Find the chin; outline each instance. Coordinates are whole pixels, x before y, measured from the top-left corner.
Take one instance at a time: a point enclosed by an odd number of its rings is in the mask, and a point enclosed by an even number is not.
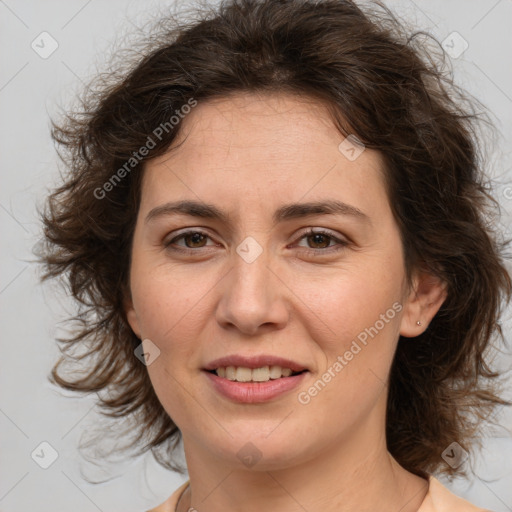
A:
[[[281,432],[279,435],[276,431],[267,437],[263,434],[256,435],[254,429],[242,429],[236,434],[229,431],[234,437],[224,438],[224,442],[212,445],[211,449],[214,456],[224,460],[225,464],[238,469],[245,468],[252,471],[273,471],[288,468],[308,459],[304,444],[291,433]]]

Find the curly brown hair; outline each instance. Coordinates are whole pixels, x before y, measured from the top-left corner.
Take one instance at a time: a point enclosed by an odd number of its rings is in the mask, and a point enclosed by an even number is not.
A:
[[[512,282],[504,264],[504,243],[489,222],[490,211],[497,206],[485,175],[477,125],[486,115],[479,103],[454,84],[452,72],[435,61],[436,42],[422,32],[410,33],[382,3],[363,10],[351,0],[228,0],[215,7],[193,8],[193,19],[184,22],[170,14],[160,18],[142,43],[114,56],[119,66],[99,75],[83,93],[80,107],[52,125],[52,134],[67,169],[62,185],[51,193],[42,216],[45,230],[43,258],[46,278],[62,276],[79,307],[76,333],[60,341],[62,356],[52,371],[53,382],[67,389],[83,392],[109,391],[98,400],[106,416],[135,418],[140,441],[166,467],[179,470],[172,457],[182,435],[158,400],[145,367],[133,354],[140,342],[127,323],[124,306],[129,290],[130,251],[145,163],[169,150],[180,129],[184,106],[237,92],[287,92],[312,98],[326,104],[341,134],[355,134],[367,147],[379,151],[384,159],[386,184],[392,210],[401,233],[407,278],[420,266],[443,280],[447,287],[447,298],[427,329],[411,344],[400,338],[390,375],[386,433],[388,450],[405,469],[422,476],[437,470],[451,476],[464,470],[446,465],[440,455],[454,440],[470,452],[484,423],[499,405],[511,405],[499,395],[500,374],[489,367],[488,353],[503,336],[499,322],[502,305],[510,301]],[[80,364],[81,373],[61,374],[67,363]]]

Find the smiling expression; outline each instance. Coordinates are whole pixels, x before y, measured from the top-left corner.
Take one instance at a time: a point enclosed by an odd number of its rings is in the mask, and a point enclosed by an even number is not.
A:
[[[240,463],[235,454],[250,441],[265,455],[262,467],[276,467],[307,459],[363,432],[383,433],[387,381],[399,334],[416,336],[412,322],[400,232],[392,214],[384,184],[383,163],[379,154],[367,148],[352,160],[338,148],[344,137],[336,130],[322,104],[290,95],[237,94],[199,104],[184,120],[179,138],[183,145],[145,164],[141,201],[133,239],[130,281],[131,299],[127,306],[127,317],[136,335],[159,348],[159,357],[147,367],[152,384],[165,410],[181,430],[187,444],[233,464]],[[264,368],[270,366],[296,366],[297,375],[259,383],[235,382],[215,373],[215,367],[235,366],[235,378],[268,378]],[[332,377],[306,405],[298,400],[330,369]],[[365,329],[374,333],[357,352],[351,347]],[[346,364],[333,370],[341,355]],[[247,373],[247,368],[263,368],[256,373]],[[350,360],[343,355],[352,352]]]

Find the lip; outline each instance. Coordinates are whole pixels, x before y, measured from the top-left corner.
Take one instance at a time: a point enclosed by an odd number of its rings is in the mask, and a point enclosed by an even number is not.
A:
[[[207,371],[215,370],[220,367],[226,367],[230,366],[239,367],[244,367],[252,369],[259,368],[266,366],[280,366],[283,368],[289,368],[294,372],[298,372],[308,370],[308,368],[296,362],[283,358],[271,355],[261,354],[263,355],[252,356],[232,355],[223,357],[215,360],[209,363],[203,369]]]
[[[204,370],[203,373],[210,381],[216,391],[225,397],[233,401],[241,403],[259,403],[268,401],[294,389],[302,382],[308,372],[306,371],[297,375],[288,377],[283,377],[265,382],[239,382],[230,380]]]

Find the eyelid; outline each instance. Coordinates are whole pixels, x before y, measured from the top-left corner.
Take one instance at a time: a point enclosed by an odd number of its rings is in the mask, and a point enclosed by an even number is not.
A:
[[[298,235],[298,241],[300,241],[308,236],[318,235],[316,234],[324,235],[328,237],[337,243],[333,246],[321,249],[302,248],[309,253],[313,253],[316,255],[320,255],[325,254],[325,255],[345,249],[350,243],[348,239],[344,236],[340,236],[336,233],[328,229],[324,228],[320,228],[308,227],[305,231]]]
[[[312,236],[310,235],[320,234],[328,236],[340,242],[344,241],[348,242],[348,240],[343,240],[344,236],[337,233],[329,229],[321,227],[314,227],[312,226],[305,228],[305,230],[297,235],[301,238],[307,235]]]
[[[172,233],[172,237],[165,237],[163,244],[166,247],[178,239],[183,239],[185,236],[193,234],[200,234],[213,240],[213,236],[206,230],[203,228],[183,228],[183,230],[179,230]],[[188,250],[197,251],[197,249],[184,248],[184,250]]]
[[[315,228],[310,226],[296,236],[295,234],[295,244],[308,236],[318,235],[316,234],[324,235],[336,242],[334,246],[318,249],[301,247],[302,252],[318,256],[325,255],[340,251],[346,248],[350,243],[344,236],[340,236],[336,233],[328,229],[319,227]],[[172,243],[182,239],[188,235],[197,234],[203,235],[215,242],[215,241],[208,231],[203,228],[184,228],[173,233],[172,238],[168,241],[164,241],[163,245],[167,249],[189,254],[196,253],[207,247],[211,247],[213,245],[196,248],[179,247],[170,248]]]

